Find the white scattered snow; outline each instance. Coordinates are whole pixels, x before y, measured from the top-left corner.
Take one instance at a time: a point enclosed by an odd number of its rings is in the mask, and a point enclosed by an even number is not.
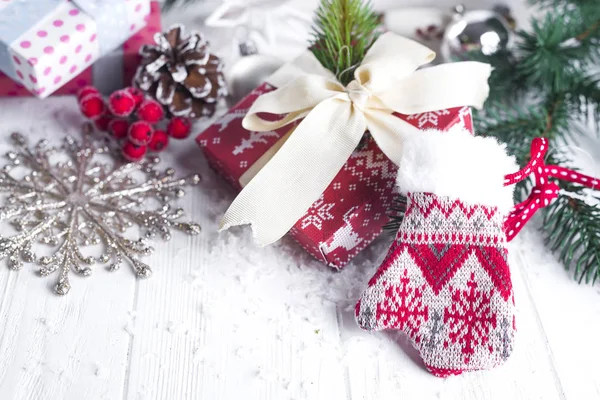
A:
[[[172,334],[182,334],[186,333],[188,329],[185,322],[179,322],[169,321],[167,324],[166,329]]]

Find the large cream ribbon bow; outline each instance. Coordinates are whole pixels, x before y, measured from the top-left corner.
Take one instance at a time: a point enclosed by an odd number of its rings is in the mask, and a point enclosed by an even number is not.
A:
[[[360,66],[354,72],[354,80],[345,87],[333,78],[311,74],[300,76],[279,89],[261,96],[256,100],[243,120],[243,128],[253,131],[271,131],[282,127],[296,120],[304,118],[283,145],[234,200],[221,221],[221,231],[235,225],[251,224],[257,244],[262,246],[276,241],[286,234],[325,190],[355,150],[367,129],[385,155],[398,165],[404,138],[409,135],[418,133],[419,129],[396,117],[392,113],[413,114],[469,105],[480,108],[487,97],[489,89],[487,82],[491,69],[490,65],[476,62],[464,62],[445,64],[417,70],[421,66],[430,62],[436,57],[433,51],[412,40],[386,32],[371,47]],[[258,113],[285,114],[281,120],[268,121],[259,117]]]

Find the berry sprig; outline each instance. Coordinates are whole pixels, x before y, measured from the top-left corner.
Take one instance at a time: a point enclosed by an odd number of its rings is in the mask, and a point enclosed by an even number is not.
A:
[[[176,117],[166,120],[163,108],[156,100],[146,97],[142,91],[133,87],[129,87],[113,92],[106,101],[95,87],[88,86],[81,89],[77,96],[81,112],[84,116],[92,121],[97,129],[108,134],[119,143],[123,157],[131,161],[139,161],[149,152],[161,152],[168,146],[169,137],[176,139],[185,139],[191,134],[191,123],[187,118]]]

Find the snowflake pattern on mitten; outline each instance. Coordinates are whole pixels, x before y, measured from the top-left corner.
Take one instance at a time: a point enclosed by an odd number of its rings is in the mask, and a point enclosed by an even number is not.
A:
[[[472,370],[489,369],[504,362],[512,352],[515,332],[514,301],[503,226],[506,214],[512,206],[512,189],[504,187],[504,175],[516,169],[514,162],[494,139],[470,136],[466,131],[446,133],[427,131],[406,140],[398,176],[399,189],[407,196],[407,210],[393,245],[356,306],[356,320],[363,329],[374,331],[392,329],[404,331],[411,339],[428,369],[435,375],[446,376]]]

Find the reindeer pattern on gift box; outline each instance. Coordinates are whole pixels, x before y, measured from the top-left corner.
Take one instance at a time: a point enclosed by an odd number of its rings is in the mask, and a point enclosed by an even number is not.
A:
[[[361,215],[355,211],[359,208],[354,205],[343,217],[344,225],[334,233],[332,237],[324,243],[321,244],[320,249],[323,254],[332,254],[336,249],[341,248],[345,249],[346,251],[350,251],[359,245],[364,239],[359,236],[352,224],[360,221],[352,221]]]

